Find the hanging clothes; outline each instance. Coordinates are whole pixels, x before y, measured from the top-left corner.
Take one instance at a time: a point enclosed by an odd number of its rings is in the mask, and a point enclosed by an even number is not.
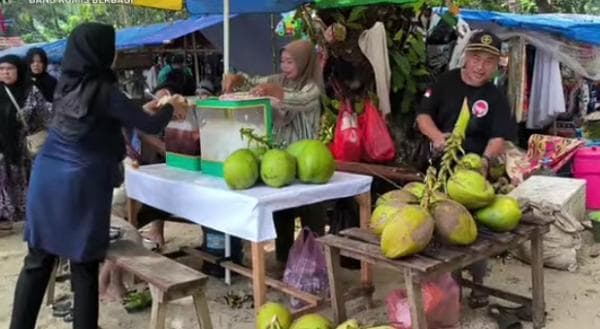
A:
[[[359,38],[358,43],[361,50],[370,62],[374,72],[376,85],[377,94],[379,101],[379,110],[385,115],[391,113],[390,93],[391,71],[388,54],[387,37],[384,24],[380,22],[376,22],[371,29],[364,31]]]
[[[559,62],[549,53],[539,48],[536,53],[529,105],[529,110],[527,124],[527,128],[531,129],[542,128],[550,123],[560,114],[566,112],[566,107]]]

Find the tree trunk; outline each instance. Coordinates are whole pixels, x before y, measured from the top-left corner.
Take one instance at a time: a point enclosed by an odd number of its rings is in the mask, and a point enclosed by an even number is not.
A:
[[[556,10],[552,4],[551,5],[550,0],[537,0],[535,1],[536,3],[538,8],[538,12],[541,13],[547,13],[556,12]]]

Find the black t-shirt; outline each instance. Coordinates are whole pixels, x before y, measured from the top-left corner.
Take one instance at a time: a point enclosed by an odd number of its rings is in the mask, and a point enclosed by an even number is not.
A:
[[[442,74],[434,85],[426,91],[418,110],[418,114],[429,114],[438,128],[445,133],[451,133],[459,115],[465,96],[471,110],[471,119],[467,130],[466,139],[463,146],[466,152],[472,153],[483,154],[490,138],[503,138],[507,140],[512,140],[516,134],[517,123],[513,120],[508,102],[506,98],[497,87],[490,82],[481,87],[473,87],[464,83],[461,77],[460,68]]]

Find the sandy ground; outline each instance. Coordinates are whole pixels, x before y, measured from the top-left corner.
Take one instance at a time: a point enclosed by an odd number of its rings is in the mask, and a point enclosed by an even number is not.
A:
[[[548,320],[547,329],[563,329],[570,328],[585,329],[600,328],[600,259],[589,257],[594,250],[594,246],[588,242],[582,252],[578,273],[563,272],[547,269],[545,273]],[[220,280],[211,278],[207,292],[214,329],[253,329],[253,309],[231,309],[225,302],[223,297],[229,290],[238,294],[251,293],[251,287],[248,280],[236,277],[232,286],[227,286]],[[14,288],[26,249],[21,237],[21,229],[13,235],[0,238],[0,328],[8,328]],[[349,302],[349,312],[364,325],[383,324],[387,319],[386,309],[384,301],[387,294],[394,289],[402,286],[401,277],[396,273],[376,268],[375,275],[376,285],[375,300],[376,308],[366,311],[359,302]],[[530,276],[529,267],[513,259],[494,259],[492,263],[492,274],[488,282],[500,288],[523,294],[530,293]],[[126,313],[121,303],[101,303],[100,320],[101,328],[145,328],[149,326],[150,310],[135,314]],[[183,224],[167,223],[167,249],[176,250],[183,245],[199,246],[201,234],[199,228]],[[184,299],[171,305],[167,312],[167,328],[174,329],[199,328],[194,319],[193,307],[190,299]],[[485,329],[493,329],[497,328],[494,322],[486,316],[486,310],[474,311],[464,306],[460,328]],[[59,319],[52,318],[49,307],[43,307],[39,315],[38,329],[61,329],[72,327]],[[347,283],[357,283],[358,271],[345,271],[342,280]],[[285,300],[281,294],[271,291],[268,296],[270,300]],[[69,287],[60,283],[58,295],[67,293]],[[182,261],[193,267],[200,265],[183,258]],[[329,309],[324,309],[323,314],[331,316]],[[524,329],[532,328],[531,324],[525,323]]]

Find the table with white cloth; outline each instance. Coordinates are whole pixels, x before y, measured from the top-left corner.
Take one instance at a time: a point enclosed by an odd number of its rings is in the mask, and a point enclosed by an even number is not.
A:
[[[341,172],[336,172],[327,184],[302,184],[298,182],[284,188],[272,188],[261,184],[246,190],[230,190],[223,179],[192,171],[183,170],[169,167],[164,164],[155,164],[134,168],[126,167],[125,184],[128,197],[129,220],[136,223],[135,211],[140,203],[148,205],[206,227],[249,241],[251,245],[252,269],[226,261],[219,264],[227,269],[252,279],[255,310],[266,302],[266,285],[273,287],[308,303],[307,308],[313,308],[322,302],[322,298],[298,290],[280,281],[265,276],[265,244],[276,238],[275,226],[273,220],[273,212],[341,198],[354,197],[360,208],[360,227],[368,228],[371,210],[371,197],[370,190],[372,177]],[[361,263],[361,277],[363,282],[371,282],[371,271],[368,264]]]

